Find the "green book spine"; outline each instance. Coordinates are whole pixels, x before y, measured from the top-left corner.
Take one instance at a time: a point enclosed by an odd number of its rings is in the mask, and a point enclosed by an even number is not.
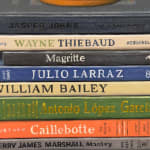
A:
[[[140,97],[142,96],[128,97],[123,96],[119,97],[8,97],[0,98],[0,120],[51,120],[72,119],[76,120],[81,119],[98,119],[127,118],[150,118],[150,96],[146,96]]]

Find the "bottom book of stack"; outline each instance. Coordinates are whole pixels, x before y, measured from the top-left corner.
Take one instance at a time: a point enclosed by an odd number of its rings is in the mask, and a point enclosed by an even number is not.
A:
[[[146,138],[141,137],[143,138],[46,138],[38,139],[40,138],[32,139],[10,139],[4,140],[6,139],[0,140],[0,149],[3,150],[9,150],[7,149],[16,150],[149,150],[150,148],[150,138]]]

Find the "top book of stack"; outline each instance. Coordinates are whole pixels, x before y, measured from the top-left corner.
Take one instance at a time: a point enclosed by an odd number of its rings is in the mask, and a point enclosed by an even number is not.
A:
[[[101,6],[89,7],[73,7],[50,5],[43,3],[39,0],[0,0],[0,34],[128,34],[139,34],[150,33],[150,0],[120,0],[115,3]]]

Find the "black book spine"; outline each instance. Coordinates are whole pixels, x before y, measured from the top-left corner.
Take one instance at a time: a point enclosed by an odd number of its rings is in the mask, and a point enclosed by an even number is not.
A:
[[[46,16],[34,15],[27,16],[25,15],[5,15],[7,16],[1,15],[0,18],[0,34],[145,34],[143,33],[148,34],[150,33],[150,16],[148,15],[142,16],[135,15],[137,16],[130,15],[102,16],[54,16],[44,15]]]
[[[13,66],[58,66],[56,65],[63,66],[109,66],[130,65],[150,65],[150,51],[139,50],[137,51],[109,51],[97,51],[91,50],[89,51],[15,51],[11,51],[3,52],[3,56],[2,60],[4,65]]]

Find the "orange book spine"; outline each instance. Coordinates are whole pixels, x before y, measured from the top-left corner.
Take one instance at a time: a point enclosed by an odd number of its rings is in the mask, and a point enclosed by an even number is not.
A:
[[[145,137],[150,136],[150,129],[149,131],[150,125],[150,119],[117,119],[115,120],[91,120],[59,121],[12,121],[0,122],[0,137],[1,139],[10,138],[37,138],[56,137],[134,137],[138,136],[141,137]]]

